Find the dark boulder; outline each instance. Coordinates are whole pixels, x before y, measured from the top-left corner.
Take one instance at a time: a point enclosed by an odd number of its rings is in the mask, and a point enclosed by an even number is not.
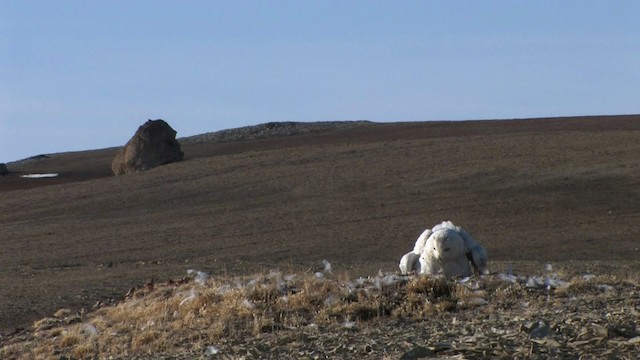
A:
[[[177,132],[167,123],[163,120],[160,119],[156,120],[148,120],[144,125],[140,126],[134,135],[127,143],[124,147],[120,149],[112,162],[112,169],[115,175],[119,175],[134,172],[144,171],[162,165],[182,160],[184,156],[179,143],[176,139]]]

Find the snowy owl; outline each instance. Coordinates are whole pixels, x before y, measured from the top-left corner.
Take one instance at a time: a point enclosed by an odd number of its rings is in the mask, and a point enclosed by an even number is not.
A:
[[[403,274],[414,272],[421,274],[442,274],[448,277],[469,276],[476,272],[480,274],[486,273],[486,265],[487,259],[486,250],[474,240],[472,236],[465,230],[449,221],[437,225],[432,229],[425,230],[417,240],[413,250],[403,256],[400,262],[400,269]]]

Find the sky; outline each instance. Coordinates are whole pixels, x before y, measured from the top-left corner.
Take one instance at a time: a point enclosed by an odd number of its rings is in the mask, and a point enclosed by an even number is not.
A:
[[[40,154],[123,146],[145,120],[164,118],[178,133],[178,137],[274,121],[370,120],[379,122],[494,119],[589,115],[640,114],[640,1],[354,1],[256,0],[252,1],[44,0],[0,0],[0,162],[8,162]]]

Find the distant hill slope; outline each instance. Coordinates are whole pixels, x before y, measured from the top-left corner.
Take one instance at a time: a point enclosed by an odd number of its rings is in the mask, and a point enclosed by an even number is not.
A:
[[[371,124],[367,121],[326,121],[324,122],[271,122],[250,126],[229,129],[186,137],[180,138],[179,141],[184,144],[201,143],[224,143],[229,142],[251,140],[273,138],[306,134],[325,132],[352,128],[364,124]]]

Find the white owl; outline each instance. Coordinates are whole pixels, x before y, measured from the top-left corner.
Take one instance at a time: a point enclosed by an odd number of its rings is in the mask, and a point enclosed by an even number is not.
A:
[[[400,269],[403,274],[413,272],[421,274],[442,275],[449,277],[470,276],[475,272],[482,274],[486,273],[487,256],[486,251],[468,232],[449,221],[437,225],[432,229],[425,230],[416,241],[414,250],[404,255],[400,262]]]

